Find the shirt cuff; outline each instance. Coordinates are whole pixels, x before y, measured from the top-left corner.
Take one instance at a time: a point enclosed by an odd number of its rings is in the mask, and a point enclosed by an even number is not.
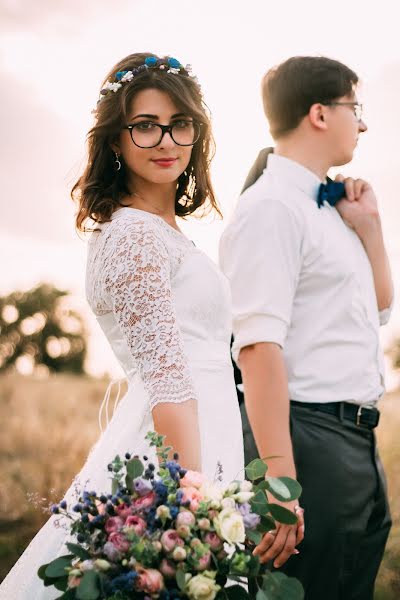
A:
[[[389,307],[379,311],[379,322],[381,326],[386,325],[388,322],[390,318],[394,304],[394,293],[392,299],[390,306]]]
[[[264,342],[277,343],[282,349],[287,334],[288,324],[280,318],[269,315],[263,315],[259,314],[244,318],[234,323],[234,342],[232,348],[232,357],[238,365],[239,351],[246,346]]]

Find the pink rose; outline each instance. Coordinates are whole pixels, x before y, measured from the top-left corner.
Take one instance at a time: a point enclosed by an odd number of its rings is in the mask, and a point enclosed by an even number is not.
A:
[[[156,496],[155,492],[151,492],[143,496],[138,498],[134,501],[133,505],[136,510],[143,510],[147,508],[149,508],[154,504]]]
[[[108,518],[105,524],[105,528],[106,532],[110,534],[111,533],[116,532],[120,530],[124,524],[124,522],[121,517],[116,516],[118,517],[112,517]]]
[[[123,519],[125,519],[129,516],[132,515],[132,509],[123,503],[123,504],[118,505],[115,509],[118,515],[119,516]]]
[[[125,527],[128,527],[133,529],[138,536],[142,536],[146,529],[146,522],[141,518],[137,516],[133,516],[131,515],[129,516],[128,516],[125,523]]]
[[[183,493],[182,502],[190,502],[190,511],[195,512],[199,507],[200,502],[203,498],[198,489],[194,487],[183,488],[184,495]]]
[[[186,510],[185,510],[181,512],[180,511],[176,518],[176,526],[178,527],[183,526],[181,525],[192,527],[195,523],[195,516],[190,511]]]
[[[167,577],[174,577],[176,573],[176,568],[174,564],[170,561],[168,559],[164,558],[161,562],[160,566],[160,570],[163,575]]]
[[[162,574],[158,570],[154,569],[145,569],[141,567],[137,569],[138,575],[135,586],[138,590],[148,594],[155,594],[161,591],[164,587],[164,582]]]
[[[125,552],[129,551],[130,543],[122,533],[118,532],[112,532],[107,540],[112,543],[116,549],[120,552]]]
[[[222,548],[223,546],[223,542],[215,532],[207,532],[205,536],[204,537],[204,542],[210,546],[211,550],[216,551]]]
[[[209,568],[211,559],[211,554],[209,551],[200,558],[198,560],[195,567],[197,571],[203,571]]]
[[[68,587],[70,588],[74,588],[78,587],[81,581],[81,577],[74,576],[70,576],[68,579]]]
[[[164,549],[167,553],[172,552],[176,546],[183,546],[184,544],[183,540],[179,536],[175,530],[169,529],[163,533],[160,540],[162,545]]]
[[[180,487],[185,488],[189,487],[200,488],[205,481],[204,477],[200,472],[188,470],[185,475],[180,481]]]

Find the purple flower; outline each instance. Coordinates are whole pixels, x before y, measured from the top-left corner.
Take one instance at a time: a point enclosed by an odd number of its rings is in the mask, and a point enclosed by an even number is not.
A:
[[[259,524],[261,519],[260,516],[254,513],[247,513],[249,514],[243,516],[243,520],[244,524],[246,530],[251,530],[256,528]]]
[[[151,482],[147,480],[142,478],[139,478],[134,480],[134,485],[135,491],[140,495],[138,496],[143,496],[147,494],[152,490],[152,486]]]
[[[114,545],[110,542],[106,542],[103,548],[103,552],[108,559],[112,562],[117,562],[120,558],[120,554],[119,552]]]

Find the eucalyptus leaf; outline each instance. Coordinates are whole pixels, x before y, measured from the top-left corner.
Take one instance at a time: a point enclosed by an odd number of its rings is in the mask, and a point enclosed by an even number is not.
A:
[[[251,508],[253,512],[261,516],[268,514],[269,508],[268,502],[265,494],[262,490],[258,490],[250,501]]]
[[[182,569],[178,569],[176,572],[176,578],[177,584],[180,590],[183,592],[186,586],[186,582],[185,573]]]
[[[96,600],[99,598],[100,594],[99,578],[97,573],[92,570],[90,571],[86,571],[83,576],[79,585],[76,589],[76,598],[79,600]]]
[[[47,568],[49,563],[43,565],[38,569],[37,574],[40,579],[45,580],[46,578],[45,572]]]
[[[299,498],[302,492],[302,488],[300,484],[295,480],[291,478],[287,477],[272,478],[268,477],[266,480],[267,488],[273,495],[276,498],[281,501],[286,501],[288,502]]]
[[[65,568],[71,566],[71,560],[75,557],[72,555],[65,555],[60,557],[59,557],[54,560],[48,564],[45,570],[44,574],[46,578],[56,578],[65,576],[66,574]]]
[[[75,600],[76,596],[75,595],[75,589],[68,589],[65,593],[58,597],[56,600]]]
[[[245,471],[247,476],[251,481],[255,481],[264,477],[267,471],[267,465],[260,459],[254,459],[245,467]]]
[[[272,518],[268,515],[266,516],[262,516],[261,519],[260,523],[256,529],[260,532],[265,533],[272,530],[276,528],[276,524],[273,518]]]
[[[65,592],[67,590],[68,586],[68,575],[67,575],[64,577],[56,579],[53,585],[57,590]]]
[[[260,531],[256,530],[250,530],[246,532],[246,537],[255,544],[258,545],[261,541],[263,537],[263,535]]]
[[[127,462],[126,469],[128,474],[132,479],[136,479],[142,475],[144,471],[144,467],[142,463],[139,459],[135,458],[133,458]]]
[[[287,577],[286,575],[281,572],[273,572],[263,577],[263,584],[262,588],[268,599],[275,600],[304,600],[304,591],[300,582],[296,579]]]
[[[278,522],[289,525],[293,525],[297,523],[297,516],[291,511],[279,505],[270,502],[269,506],[269,510],[273,518],[277,520]]]
[[[129,492],[132,493],[133,491],[133,479],[128,473],[125,478],[125,485]]]
[[[91,556],[87,550],[78,544],[70,543],[66,543],[67,547],[70,552],[82,560],[86,560],[90,559]]]
[[[111,489],[111,493],[114,494],[118,491],[119,487],[119,480],[115,478],[113,478],[112,481]]]
[[[272,599],[269,595],[267,596],[263,589],[259,589],[257,592],[256,596],[256,600],[272,600]]]

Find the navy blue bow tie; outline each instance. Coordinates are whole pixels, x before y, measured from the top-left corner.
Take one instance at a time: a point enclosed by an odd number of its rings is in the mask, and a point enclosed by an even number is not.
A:
[[[324,202],[328,202],[331,206],[335,206],[336,203],[346,195],[345,191],[345,187],[343,183],[339,182],[330,181],[326,184],[321,184],[319,188],[317,200],[318,209],[322,207]]]

